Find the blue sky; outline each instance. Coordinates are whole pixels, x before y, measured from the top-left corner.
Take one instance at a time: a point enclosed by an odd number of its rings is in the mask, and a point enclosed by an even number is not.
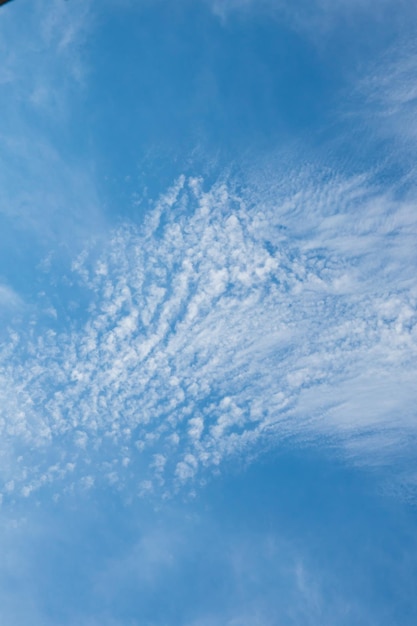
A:
[[[9,626],[264,626],[415,625],[417,617],[416,475],[417,235],[415,172],[417,137],[415,5],[410,1],[167,0],[52,0],[16,0],[0,9],[0,338],[0,621]]]

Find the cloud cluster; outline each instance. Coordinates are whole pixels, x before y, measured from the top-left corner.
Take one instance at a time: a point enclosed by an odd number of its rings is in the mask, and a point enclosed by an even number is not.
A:
[[[181,178],[149,211],[143,224],[124,223],[112,233],[104,247],[87,251],[73,263],[72,279],[83,298],[70,323],[41,331],[38,323],[28,332],[14,332],[1,360],[1,432],[5,496],[18,490],[25,496],[43,485],[62,480],[68,488],[77,483],[87,488],[104,482],[137,494],[157,489],[166,492],[216,471],[225,459],[283,441],[319,441],[344,447],[353,458],[365,463],[390,462],[417,432],[415,376],[417,351],[416,220],[413,200],[383,192],[364,177],[344,181],[328,174],[299,175],[269,190],[244,189],[226,180],[205,191],[203,180]]]

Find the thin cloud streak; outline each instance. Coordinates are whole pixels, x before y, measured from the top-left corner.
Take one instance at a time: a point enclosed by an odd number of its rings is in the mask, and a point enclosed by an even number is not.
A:
[[[268,15],[273,18],[286,23],[294,29],[315,40],[319,44],[319,39],[341,25],[350,26],[353,22],[363,19],[375,21],[376,24],[382,15],[389,16],[401,22],[401,18],[406,14],[415,15],[415,5],[409,0],[404,0],[398,3],[394,3],[390,0],[381,0],[376,8],[375,0],[315,0],[311,1],[303,0],[297,0],[293,2],[286,0],[205,0],[209,5],[214,13],[224,22],[236,14],[249,14],[254,13]]]
[[[414,164],[414,158],[410,159],[410,151],[414,157],[417,134],[416,114],[417,110],[417,91],[416,87],[417,69],[417,50],[413,39],[404,42],[399,46],[394,46],[387,50],[383,56],[378,62],[368,69],[367,75],[359,81],[354,91],[355,98],[360,99],[362,103],[359,114],[364,120],[366,127],[372,129],[375,134],[394,143],[394,147],[396,158],[406,162],[409,168],[411,160]]]

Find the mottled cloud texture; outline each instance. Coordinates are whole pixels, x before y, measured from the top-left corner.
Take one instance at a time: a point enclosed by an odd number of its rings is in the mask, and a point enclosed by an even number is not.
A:
[[[37,323],[28,332],[14,331],[3,352],[1,372],[1,438],[5,496],[16,491],[25,495],[51,482],[54,489],[109,483],[136,495],[157,489],[165,493],[204,478],[231,456],[244,456],[258,445],[317,441],[337,446],[360,463],[390,462],[417,432],[416,415],[416,216],[413,199],[382,191],[366,177],[344,180],[328,173],[298,174],[265,190],[243,189],[231,181],[221,181],[204,191],[204,180],[182,177],[149,211],[143,224],[124,223],[113,231],[107,241],[79,256],[65,280],[79,299],[67,302],[69,318],[47,330],[39,307]]]

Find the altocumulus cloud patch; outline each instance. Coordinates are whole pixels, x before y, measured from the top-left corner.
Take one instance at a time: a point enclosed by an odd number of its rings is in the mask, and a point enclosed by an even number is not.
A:
[[[3,351],[1,370],[1,424],[3,495],[25,495],[49,485],[53,492],[110,484],[133,495],[156,491],[163,494],[203,481],[229,457],[241,456],[284,441],[319,442],[338,446],[355,461],[368,464],[391,462],[415,435],[417,329],[415,263],[416,218],[412,198],[382,191],[366,176],[345,180],[327,172],[298,174],[267,190],[244,188],[227,179],[206,190],[202,179],[182,177],[155,203],[142,224],[124,223],[76,259],[66,279],[84,291],[84,304],[61,325],[41,331],[42,324],[33,324],[32,330],[13,329]],[[68,301],[69,317],[75,303]]]

